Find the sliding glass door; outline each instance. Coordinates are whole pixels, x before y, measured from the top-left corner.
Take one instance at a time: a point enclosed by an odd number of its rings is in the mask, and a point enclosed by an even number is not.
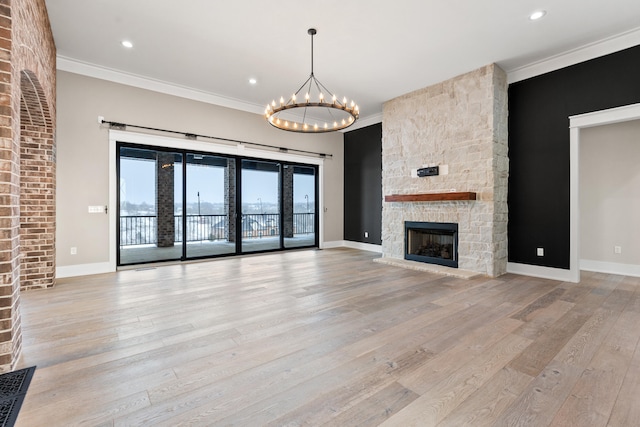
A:
[[[182,154],[178,152],[120,146],[119,151],[118,173],[119,179],[118,264],[122,265],[181,259],[183,254],[183,246],[182,231],[176,219],[182,214]]]
[[[119,143],[117,150],[117,171],[119,186],[117,223],[118,227],[117,265],[129,265],[171,260],[181,260],[318,246],[317,198],[318,186],[317,166],[313,166],[266,160],[242,158],[184,150],[171,150],[162,148]]]
[[[186,153],[186,211],[184,217],[179,219],[183,223],[186,240],[186,258],[197,258],[236,253],[235,224],[235,196],[234,192],[235,180],[235,159],[231,159],[207,154]]]
[[[316,220],[316,171],[315,167],[292,165],[285,165],[283,181],[284,206],[284,244],[285,248],[304,247],[316,245],[316,231],[317,227]]]
[[[242,253],[280,249],[281,245],[280,190],[280,163],[252,160],[242,160],[241,193],[242,198],[241,209],[242,244],[241,249]]]

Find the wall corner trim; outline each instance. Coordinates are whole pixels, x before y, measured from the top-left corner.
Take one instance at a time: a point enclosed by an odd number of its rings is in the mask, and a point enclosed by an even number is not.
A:
[[[595,272],[610,274],[629,276],[636,277],[640,277],[640,264],[627,264],[581,259],[580,262],[580,266],[581,270]]]
[[[532,265],[507,262],[507,272],[509,273],[554,280],[578,283],[579,281],[579,274],[577,279],[575,278],[573,273],[571,270],[555,268],[536,266]]]
[[[58,266],[56,269],[56,278],[58,279],[62,278],[82,276],[115,272],[116,270],[113,264],[109,262],[105,262],[101,263],[80,264],[65,266]]]
[[[382,253],[382,245],[378,245],[366,243],[352,241],[344,240],[343,242],[343,246],[349,248],[367,251],[379,253]]]
[[[324,242],[324,243],[321,249],[344,248],[348,248],[367,251],[379,253],[382,253],[382,246],[380,245],[371,244],[352,241],[342,240],[340,241],[334,241]]]

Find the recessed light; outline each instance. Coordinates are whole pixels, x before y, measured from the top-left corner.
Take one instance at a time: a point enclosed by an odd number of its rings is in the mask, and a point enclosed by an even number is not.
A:
[[[257,84],[257,80],[254,78],[249,78],[249,80],[248,80],[251,85],[253,85]]]
[[[533,12],[529,17],[529,19],[533,21],[538,20],[540,19],[546,15],[546,11],[542,10],[540,10]]]
[[[121,42],[122,46],[123,46],[127,48],[131,48],[133,47],[133,43],[127,40],[124,40]]]

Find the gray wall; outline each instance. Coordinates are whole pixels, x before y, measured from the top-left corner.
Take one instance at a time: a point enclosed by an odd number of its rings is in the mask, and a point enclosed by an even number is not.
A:
[[[70,73],[58,70],[57,81],[57,148],[57,267],[101,264],[109,261],[108,243],[110,235],[108,214],[88,214],[88,205],[107,205],[109,198],[109,153],[108,130],[97,122],[98,116],[104,116],[105,120],[228,138],[331,154],[324,162],[324,206],[320,208],[325,220],[323,239],[326,243],[343,240],[343,134],[305,135],[280,131],[268,125],[262,116]],[[70,247],[77,247],[77,255],[70,255]]]
[[[638,265],[640,267],[640,120],[590,128],[581,131],[580,142],[580,167],[579,186],[580,208],[580,255],[582,260]],[[619,254],[614,253],[614,246],[620,246],[623,251]]]

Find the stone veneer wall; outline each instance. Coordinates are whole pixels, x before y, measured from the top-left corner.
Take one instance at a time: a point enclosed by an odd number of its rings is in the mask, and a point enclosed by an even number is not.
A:
[[[382,229],[382,249],[384,257],[403,259],[404,255],[404,221],[454,222],[459,224],[459,268],[496,277],[506,272],[507,256],[507,180],[508,176],[507,125],[508,106],[506,73],[493,64],[449,80],[402,96],[386,102],[383,107],[382,174],[383,195],[457,191],[477,193],[477,201],[435,202],[383,202]],[[448,174],[431,177],[415,178],[410,175],[414,168],[448,164]]]
[[[55,125],[56,50],[44,0],[0,0],[0,71],[2,83],[0,87],[0,373],[14,369],[21,352],[20,291],[24,288],[53,286],[55,266]]]

